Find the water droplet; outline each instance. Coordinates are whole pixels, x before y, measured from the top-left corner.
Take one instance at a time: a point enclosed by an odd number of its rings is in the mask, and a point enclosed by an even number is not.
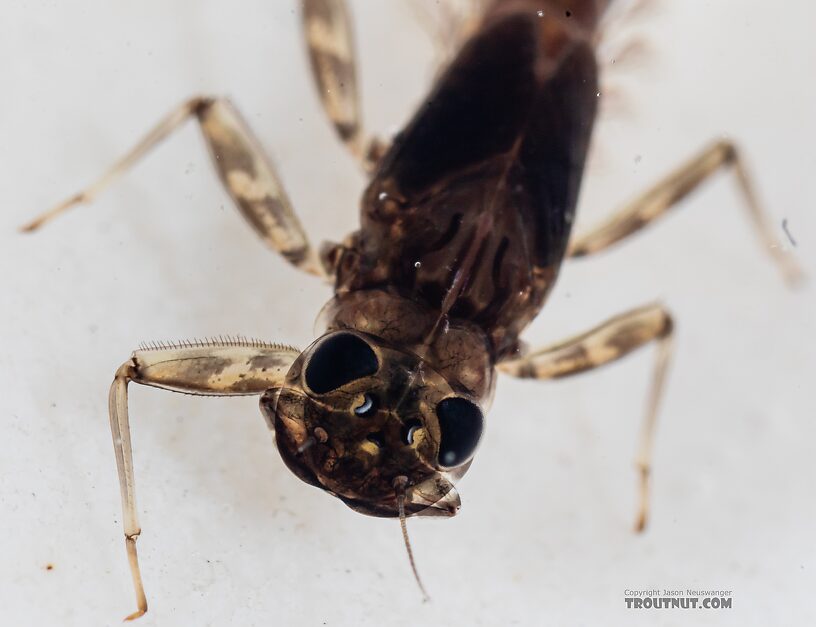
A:
[[[420,268],[421,267],[421,263],[420,261],[416,261],[414,264],[415,269],[416,268]]]
[[[600,98],[601,97],[601,93],[600,91],[596,93],[596,97]]]
[[[542,10],[538,10],[537,13],[538,17],[544,17],[544,11]]]
[[[380,201],[384,201],[388,198],[388,194],[385,192],[381,192],[378,196],[378,200]]]

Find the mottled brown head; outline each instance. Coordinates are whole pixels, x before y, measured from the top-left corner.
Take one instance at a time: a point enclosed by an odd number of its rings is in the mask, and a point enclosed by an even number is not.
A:
[[[304,481],[334,494],[355,510],[371,515],[393,517],[399,515],[395,487],[399,477],[406,477],[405,508],[408,515],[456,515],[460,500],[451,482],[464,475],[483,431],[483,413],[475,400],[455,391],[456,382],[449,382],[415,354],[398,349],[373,336],[346,330],[327,333],[303,352],[290,368],[283,386],[267,392],[261,399],[262,410],[275,431],[277,445],[287,466]]]

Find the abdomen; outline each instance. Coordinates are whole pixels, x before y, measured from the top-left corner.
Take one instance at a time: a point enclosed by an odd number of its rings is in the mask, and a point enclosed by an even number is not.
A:
[[[488,9],[481,29],[466,43],[408,126],[395,139],[364,196],[361,228],[338,268],[338,290],[390,288],[446,315],[479,323],[490,337],[497,358],[514,349],[519,332],[536,316],[553,284],[569,238],[597,102],[597,69],[591,41],[595,2],[500,0]]]

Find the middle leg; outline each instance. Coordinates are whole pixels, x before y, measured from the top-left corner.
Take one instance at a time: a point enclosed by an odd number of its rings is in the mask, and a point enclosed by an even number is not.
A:
[[[784,251],[774,234],[769,217],[758,201],[748,172],[735,146],[731,142],[720,141],[711,145],[615,213],[606,221],[584,234],[580,234],[571,240],[567,254],[571,257],[582,257],[602,251],[645,227],[664,215],[715,173],[728,167],[732,168],[747,208],[750,219],[767,250],[779,267],[788,283],[795,285],[804,275],[793,257]]]
[[[550,379],[568,376],[590,370],[620,359],[634,350],[652,342],[657,342],[658,353],[649,394],[645,418],[642,426],[636,464],[639,475],[639,503],[635,526],[636,531],[642,531],[646,526],[649,508],[649,486],[654,435],[658,407],[663,390],[671,349],[673,322],[670,314],[663,306],[649,305],[617,316],[587,332],[513,360],[501,362],[498,367],[501,371],[520,378]]]
[[[321,277],[325,275],[316,251],[311,245],[270,160],[238,112],[227,99],[220,98],[194,97],[185,102],[160,121],[143,139],[91,185],[59,204],[22,227],[25,232],[34,231],[54,217],[75,206],[88,203],[136,164],[143,157],[191,117],[197,120],[210,150],[213,164],[224,186],[240,211],[257,234],[274,250],[278,252],[290,263],[299,269]]]

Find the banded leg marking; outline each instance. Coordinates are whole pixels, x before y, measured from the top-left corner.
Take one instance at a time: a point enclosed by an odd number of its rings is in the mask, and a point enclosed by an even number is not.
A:
[[[751,179],[736,147],[728,141],[719,141],[708,147],[637,198],[617,211],[607,220],[583,235],[576,236],[570,243],[567,254],[572,257],[581,257],[599,252],[626,238],[660,218],[714,174],[725,168],[732,168],[747,208],[750,220],[772,258],[779,267],[788,283],[795,286],[803,277],[803,273],[793,257],[783,249],[771,226],[770,218],[758,201]]]
[[[584,372],[618,360],[635,350],[651,342],[657,342],[658,352],[644,420],[642,426],[636,464],[639,475],[639,504],[636,518],[635,529],[640,532],[646,527],[649,510],[649,489],[655,428],[659,404],[663,391],[672,346],[673,324],[671,316],[666,309],[658,305],[649,305],[617,316],[587,332],[513,360],[502,362],[497,366],[500,370],[516,377],[542,379],[560,378]]]
[[[141,616],[147,611],[147,602],[138,561],[136,541],[141,532],[136,503],[135,482],[128,409],[128,386],[130,382],[191,394],[220,396],[259,395],[269,389],[281,385],[290,366],[300,353],[291,347],[255,342],[227,342],[188,343],[157,349],[138,350],[117,370],[109,393],[109,414],[121,494],[126,549],[138,608],[125,619],[132,620]]]
[[[259,236],[271,247],[297,268],[318,276],[325,276],[316,252],[310,244],[271,162],[238,112],[227,99],[220,98],[194,97],[185,102],[160,121],[150,132],[96,181],[83,190],[57,205],[22,227],[25,232],[34,231],[56,216],[73,207],[91,202],[149,152],[191,117],[196,118],[209,148],[214,166],[227,191],[240,211]]]

